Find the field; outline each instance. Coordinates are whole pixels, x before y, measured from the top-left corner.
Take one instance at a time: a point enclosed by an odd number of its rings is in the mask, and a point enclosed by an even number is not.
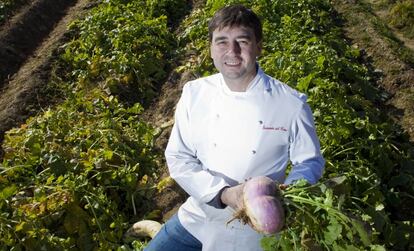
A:
[[[163,154],[173,122],[174,109],[186,81],[215,73],[209,54],[207,22],[217,9],[231,3],[242,3],[251,8],[262,18],[265,38],[263,52],[258,61],[265,72],[308,95],[326,163],[324,176],[316,186],[297,185],[287,192],[292,204],[286,205],[289,217],[285,231],[262,240],[264,250],[414,250],[414,97],[414,61],[413,22],[403,22],[414,17],[414,8],[409,1],[329,1],[325,0],[249,1],[111,0],[103,1],[77,0],[0,0],[0,250],[141,250],[148,240],[124,236],[132,224],[143,219],[166,221],[187,196],[168,176]],[[302,212],[296,205],[306,209]]]

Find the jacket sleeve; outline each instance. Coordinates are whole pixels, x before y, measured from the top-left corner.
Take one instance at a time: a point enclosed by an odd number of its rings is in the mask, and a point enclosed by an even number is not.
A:
[[[322,175],[324,167],[325,161],[322,156],[320,150],[320,144],[317,137],[312,113],[308,104],[305,101],[302,107],[294,119],[291,128],[291,135],[289,153],[290,160],[292,164],[292,168],[288,176],[285,181],[286,184],[290,184],[299,179],[305,179],[312,184],[316,183]]]
[[[207,203],[212,201],[224,187],[229,186],[223,178],[211,174],[203,165],[197,157],[197,151],[193,144],[191,136],[190,106],[191,100],[190,92],[188,84],[185,84],[182,95],[177,105],[175,113],[175,121],[165,153],[167,164],[171,177],[191,196],[200,202]]]

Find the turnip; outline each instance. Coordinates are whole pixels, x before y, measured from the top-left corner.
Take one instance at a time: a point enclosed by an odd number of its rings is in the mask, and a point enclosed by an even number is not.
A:
[[[251,226],[257,231],[266,234],[273,234],[278,232],[282,229],[284,221],[284,211],[279,200],[273,196],[263,195],[265,196],[259,196],[251,199],[246,202],[245,211],[250,221]]]
[[[160,230],[162,226],[160,223],[152,220],[144,220],[137,222],[126,232],[125,237],[148,237],[153,238]]]
[[[254,177],[249,179],[245,184],[243,190],[243,196],[246,198],[253,198],[259,196],[265,195],[276,196],[277,192],[277,188],[275,182],[271,179],[265,176],[257,176],[259,177]]]
[[[273,234],[281,231],[284,223],[284,210],[280,201],[278,189],[275,182],[269,178],[264,176],[252,178],[245,182],[243,190],[243,197],[244,207],[234,215],[235,217],[252,226],[258,232],[266,234]]]

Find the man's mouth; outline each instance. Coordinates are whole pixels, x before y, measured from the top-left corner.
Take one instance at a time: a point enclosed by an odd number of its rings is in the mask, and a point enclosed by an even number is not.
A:
[[[237,66],[241,64],[241,61],[226,61],[225,64],[231,66]]]

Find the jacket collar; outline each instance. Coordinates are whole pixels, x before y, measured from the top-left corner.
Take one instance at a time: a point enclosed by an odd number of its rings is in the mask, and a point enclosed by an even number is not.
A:
[[[249,84],[245,92],[237,92],[231,91],[227,85],[226,85],[223,77],[222,74],[218,74],[220,75],[220,87],[223,91],[225,93],[229,95],[236,96],[248,96],[256,93],[261,92],[271,93],[272,90],[270,86],[270,81],[269,83],[268,78],[259,65],[256,63],[257,72],[255,77],[254,78]]]

